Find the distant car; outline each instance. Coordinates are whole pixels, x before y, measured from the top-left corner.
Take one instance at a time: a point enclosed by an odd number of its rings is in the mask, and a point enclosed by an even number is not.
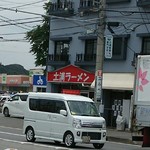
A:
[[[17,93],[11,97],[12,98],[7,101],[6,100],[2,108],[2,113],[3,113],[5,117],[14,116],[20,117],[24,117],[24,106],[26,105],[26,101],[28,96],[28,93]]]
[[[7,101],[11,99],[12,98],[8,95],[3,95],[1,96],[0,97],[0,107],[2,107],[5,101]]]
[[[3,106],[5,101],[8,101],[11,97],[8,95],[4,95],[0,96],[0,112],[2,112],[2,106]]]

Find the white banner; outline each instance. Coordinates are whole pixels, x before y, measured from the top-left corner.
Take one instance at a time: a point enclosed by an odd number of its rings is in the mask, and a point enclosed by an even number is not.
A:
[[[112,57],[113,43],[113,36],[112,35],[108,35],[107,37],[106,35],[105,42],[105,58],[111,59]]]

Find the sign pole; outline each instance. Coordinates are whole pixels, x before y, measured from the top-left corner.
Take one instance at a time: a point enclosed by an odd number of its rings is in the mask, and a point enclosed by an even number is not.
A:
[[[96,57],[96,61],[95,78],[95,95],[94,100],[97,105],[97,107],[101,110],[99,110],[102,114],[104,110],[105,109],[101,109],[103,108],[102,93],[102,85],[103,71],[103,67],[104,51],[104,39],[105,23],[105,17],[106,19],[105,12],[105,6],[106,0],[100,0],[99,7],[99,26],[98,33],[97,46]]]

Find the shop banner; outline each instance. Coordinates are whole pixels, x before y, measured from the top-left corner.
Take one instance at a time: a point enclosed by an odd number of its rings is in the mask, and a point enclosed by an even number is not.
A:
[[[56,70],[53,72],[48,72],[48,77],[47,81],[50,82],[59,82],[68,83],[66,82],[75,83],[89,83],[89,84],[93,82],[95,75],[94,73],[91,73],[82,69],[78,67],[73,65],[68,65],[70,66],[67,66],[63,68]]]
[[[68,94],[79,95],[80,95],[80,90],[76,90],[66,89],[62,89],[62,93]]]

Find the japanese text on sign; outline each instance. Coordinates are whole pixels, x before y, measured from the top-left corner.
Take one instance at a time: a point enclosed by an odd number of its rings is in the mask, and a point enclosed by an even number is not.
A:
[[[105,47],[105,58],[110,58],[108,59],[112,58],[112,54],[113,42],[113,37],[111,36],[106,36]]]
[[[58,72],[60,73],[56,72],[55,72],[53,81],[68,81],[68,82],[72,79],[76,79],[78,83],[79,82],[81,81],[86,82],[89,78],[89,76],[85,73],[81,73],[76,75],[72,75],[71,72]]]

